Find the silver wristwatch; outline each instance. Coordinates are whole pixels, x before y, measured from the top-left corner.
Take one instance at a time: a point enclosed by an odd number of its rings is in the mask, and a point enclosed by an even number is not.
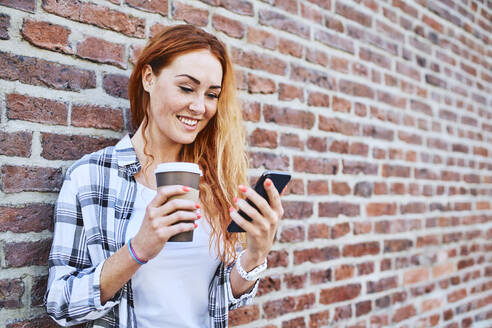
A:
[[[266,270],[267,266],[267,260],[265,257],[265,261],[260,265],[255,268],[249,272],[246,272],[243,268],[240,262],[241,257],[244,253],[247,250],[243,250],[239,255],[237,260],[236,263],[236,269],[240,276],[244,279],[250,281],[256,281],[260,276],[262,272]]]

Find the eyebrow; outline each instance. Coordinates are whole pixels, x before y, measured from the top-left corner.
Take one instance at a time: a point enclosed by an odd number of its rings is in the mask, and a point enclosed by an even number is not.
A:
[[[181,74],[176,76],[177,77],[186,77],[192,80],[195,84],[200,85],[200,81],[192,76],[191,76],[187,74]],[[212,89],[221,89],[221,86],[215,85],[213,85],[208,88]]]

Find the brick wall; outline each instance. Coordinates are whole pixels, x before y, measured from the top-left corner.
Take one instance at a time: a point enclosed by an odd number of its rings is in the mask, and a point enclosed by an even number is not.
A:
[[[492,65],[491,54],[492,2],[481,0],[412,1],[392,0],[115,0],[100,1],[56,0],[0,0],[0,328],[49,327],[55,326],[44,314],[42,300],[47,274],[47,258],[52,236],[53,205],[67,167],[82,155],[116,142],[127,130],[129,120],[126,84],[136,57],[148,38],[165,25],[183,21],[199,25],[218,35],[227,44],[236,67],[249,137],[252,178],[266,169],[290,170],[294,177],[284,201],[285,212],[269,262],[269,268],[254,304],[231,313],[231,326],[272,328],[303,327],[492,327],[492,199]]]

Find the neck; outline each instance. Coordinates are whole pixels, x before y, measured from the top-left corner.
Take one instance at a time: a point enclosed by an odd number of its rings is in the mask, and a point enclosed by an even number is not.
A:
[[[179,161],[179,154],[183,145],[174,143],[167,138],[163,137],[161,138],[153,135],[149,125],[145,132],[142,123],[131,140],[132,144],[135,150],[138,159],[143,168],[147,169],[139,171],[136,176],[137,180],[150,187],[155,186],[155,178],[153,177],[153,173],[158,164],[166,162],[174,162]],[[144,153],[145,142],[144,137],[144,132],[146,137],[147,145],[146,150],[147,154]],[[153,160],[148,156],[152,154]]]

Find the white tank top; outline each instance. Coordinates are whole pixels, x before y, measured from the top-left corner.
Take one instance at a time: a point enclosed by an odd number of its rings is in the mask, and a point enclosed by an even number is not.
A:
[[[157,256],[138,269],[131,279],[134,299],[134,305],[138,328],[172,327],[174,328],[209,327],[208,304],[208,288],[220,261],[214,248],[209,252],[209,237],[211,229],[205,217],[197,221],[198,226],[194,231],[193,242],[168,242]],[[125,238],[126,242],[137,234],[143,220],[147,204],[155,197],[156,191],[137,183],[137,194],[134,206],[127,229]]]

